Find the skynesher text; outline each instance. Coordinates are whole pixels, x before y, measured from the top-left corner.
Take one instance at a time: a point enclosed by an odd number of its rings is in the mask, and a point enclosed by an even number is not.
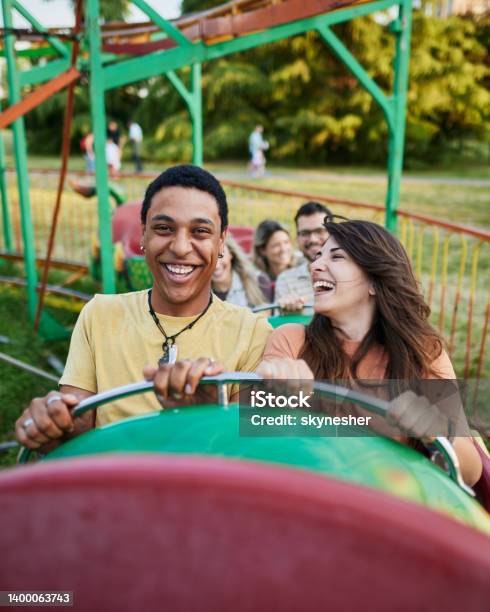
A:
[[[357,416],[353,415],[337,416],[314,415],[310,414],[299,417],[299,423],[297,423],[298,417],[290,414],[282,414],[275,416],[266,416],[258,414],[251,415],[251,424],[254,426],[294,426],[298,425],[312,427],[318,429],[329,426],[368,426],[372,416]]]

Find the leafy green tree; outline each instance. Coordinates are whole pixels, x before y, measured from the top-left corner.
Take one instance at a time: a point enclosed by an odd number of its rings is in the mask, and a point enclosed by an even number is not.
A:
[[[442,145],[449,140],[459,138],[465,135],[478,136],[479,131],[490,121],[490,94],[484,83],[490,72],[485,64],[486,49],[479,43],[476,34],[476,25],[474,20],[453,17],[444,20],[424,17],[420,12],[414,17],[412,43],[411,82],[409,95],[407,139],[410,147],[420,145],[429,150]]]

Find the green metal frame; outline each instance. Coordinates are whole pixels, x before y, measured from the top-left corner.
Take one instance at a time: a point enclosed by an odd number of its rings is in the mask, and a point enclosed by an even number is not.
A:
[[[381,107],[388,126],[388,185],[386,197],[386,226],[392,230],[396,230],[396,216],[399,199],[403,160],[412,10],[412,0],[377,0],[316,16],[299,20],[208,46],[202,41],[192,42],[170,22],[162,17],[143,0],[130,1],[144,13],[162,30],[152,38],[170,37],[176,44],[175,48],[149,53],[142,57],[120,59],[113,55],[102,53],[99,19],[99,0],[85,0],[86,29],[82,46],[89,54],[89,61],[80,58],[77,68],[89,71],[92,121],[95,141],[97,190],[103,291],[109,294],[115,290],[115,275],[112,262],[111,227],[107,167],[105,161],[106,119],[104,97],[106,91],[155,76],[166,75],[187,105],[193,126],[193,163],[201,165],[203,161],[203,145],[201,67],[204,62],[311,31],[317,31],[325,43],[353,74]],[[331,26],[379,11],[394,7],[398,7],[398,15],[390,25],[390,31],[395,35],[394,86],[391,96],[384,93],[372,78],[332,31]],[[57,57],[45,65],[17,73],[12,35],[6,35],[3,55],[7,58],[10,105],[20,98],[20,86],[39,84],[53,78],[68,68],[70,45],[50,37],[50,48],[35,50],[39,56]],[[35,290],[36,275],[33,255],[25,139],[23,119],[18,119],[13,126],[15,150],[29,291],[29,313],[35,312],[36,297]],[[27,11],[18,0],[2,0],[5,25],[11,24],[11,9],[15,9],[30,21],[33,26],[42,31],[43,27]],[[175,71],[191,66],[190,86],[186,87]]]
[[[4,140],[0,130],[0,194],[2,214],[2,218],[3,236],[5,248],[8,253],[13,253],[12,228],[8,203],[7,179],[6,176],[6,162]]]
[[[37,305],[37,295],[36,291],[37,281],[36,258],[34,247],[34,238],[31,211],[27,162],[27,153],[24,120],[21,116],[12,125],[19,200],[21,215],[21,224],[24,252],[25,269],[27,280],[28,311],[30,318],[34,321]],[[16,67],[14,35],[6,32],[4,38],[4,46],[7,65],[8,93],[8,100],[10,105],[15,104],[21,100],[19,79]],[[12,28],[12,0],[2,0],[2,14],[5,28]]]

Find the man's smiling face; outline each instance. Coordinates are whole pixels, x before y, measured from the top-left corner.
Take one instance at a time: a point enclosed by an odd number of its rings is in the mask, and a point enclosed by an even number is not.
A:
[[[221,232],[221,222],[216,199],[208,193],[197,189],[173,186],[163,188],[153,196],[143,230],[142,243],[145,249],[146,260],[154,279],[152,299],[153,307],[157,312],[179,316],[189,316],[200,313],[208,303],[212,276],[219,253],[223,251],[225,232]]]

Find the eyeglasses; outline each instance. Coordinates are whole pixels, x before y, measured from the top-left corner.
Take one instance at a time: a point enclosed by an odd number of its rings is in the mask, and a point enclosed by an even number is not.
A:
[[[300,238],[308,239],[309,238],[313,235],[319,238],[323,238],[327,236],[328,233],[325,227],[322,226],[311,230],[307,229],[301,230],[297,232],[297,236]]]
[[[314,235],[319,238],[325,238],[328,234],[328,230],[323,226],[310,230],[306,229],[297,231],[297,237],[300,238],[307,239]],[[325,216],[325,223],[333,223],[335,219],[342,221],[349,221],[349,218],[339,215],[330,213]]]

